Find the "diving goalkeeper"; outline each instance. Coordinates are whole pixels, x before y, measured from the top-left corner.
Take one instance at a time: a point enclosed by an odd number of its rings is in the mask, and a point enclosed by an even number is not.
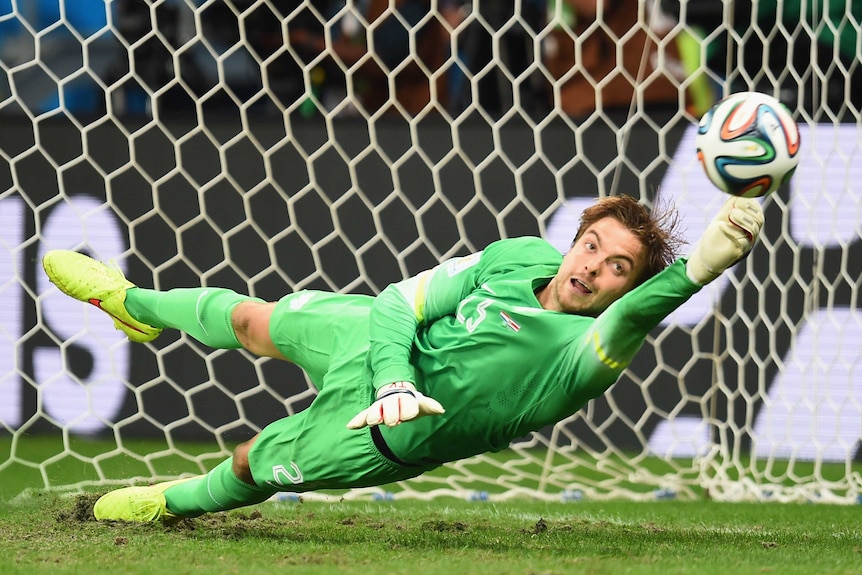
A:
[[[680,244],[674,210],[654,214],[628,195],[603,198],[585,210],[570,250],[564,256],[543,239],[526,237],[496,241],[477,254],[450,259],[427,271],[386,287],[377,297],[301,290],[272,303],[214,287],[182,288],[163,292],[136,287],[118,271],[75,251],[53,250],[42,261],[49,279],[64,293],[103,309],[132,341],[150,342],[165,328],[179,329],[212,348],[244,348],[255,354],[294,362],[307,373],[319,392],[306,411],[272,422],[205,475],[151,485],[120,488],[102,496],[93,508],[97,520],[168,521],[260,503],[279,491],[302,492],[311,490],[373,486],[411,478],[451,461],[507,447],[512,440],[568,417],[615,383],[651,331],[662,319],[751,250],[763,224],[763,213],[757,200],[729,198],[686,258],[673,259]]]

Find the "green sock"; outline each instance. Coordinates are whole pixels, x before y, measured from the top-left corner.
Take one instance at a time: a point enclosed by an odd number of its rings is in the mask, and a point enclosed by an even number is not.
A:
[[[267,500],[277,491],[273,488],[250,485],[239,479],[232,471],[232,458],[228,458],[204,476],[169,487],[164,493],[168,510],[183,517],[195,517],[210,512],[224,511],[240,507],[257,504]]]
[[[201,288],[179,288],[164,292],[142,288],[132,288],[126,291],[125,309],[137,320],[158,328],[173,328],[183,331],[204,344],[217,349],[238,349],[242,347],[237,338],[231,323],[231,312],[236,305],[244,301],[263,301],[256,298],[245,296],[224,288],[199,287]]]

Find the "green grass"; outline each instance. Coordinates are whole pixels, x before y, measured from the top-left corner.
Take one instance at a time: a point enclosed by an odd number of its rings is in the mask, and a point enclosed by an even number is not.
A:
[[[42,490],[46,485],[59,486],[105,478],[119,481],[130,477],[173,476],[200,470],[199,462],[209,468],[225,457],[214,444],[179,444],[185,456],[169,449],[164,441],[95,439],[23,435],[15,439],[0,436],[0,574],[43,573],[215,574],[269,575],[274,572],[314,574],[531,574],[712,573],[839,574],[862,573],[862,505],[719,503],[706,500],[702,492],[692,491],[694,501],[609,501],[545,502],[517,499],[490,502],[445,498],[430,500],[339,501],[336,492],[327,501],[307,497],[304,502],[276,502],[184,521],[175,526],[96,523],[91,515],[95,496],[109,488],[104,485],[71,494]],[[504,452],[475,463],[457,484],[465,489],[499,491],[499,487],[477,477],[496,477],[503,482],[511,473],[534,481],[544,458],[513,460]],[[605,478],[588,459],[577,465],[562,458],[559,464],[584,481],[600,482]],[[444,468],[428,475],[428,482],[413,486],[417,492],[443,485],[453,472]],[[653,458],[637,462],[659,476],[672,470],[671,463]],[[819,476],[841,478],[848,469],[817,468]],[[620,459],[606,462],[624,477],[628,463]],[[786,463],[776,462],[766,471],[782,477]],[[816,471],[797,464],[792,468],[797,478]]]
[[[41,491],[0,505],[0,574],[124,573],[133,574],[188,573],[240,573],[248,575],[284,572],[315,574],[531,574],[712,573],[839,574],[859,573],[862,564],[862,511],[859,507],[794,504],[733,504],[669,501],[634,503],[626,501],[554,503],[515,500],[499,503],[439,499],[431,501],[319,501],[266,503],[250,508],[183,521],[175,526],[98,523],[90,517],[93,495],[62,496]]]

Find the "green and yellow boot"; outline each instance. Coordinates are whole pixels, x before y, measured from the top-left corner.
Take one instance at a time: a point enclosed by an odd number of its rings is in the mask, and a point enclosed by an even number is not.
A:
[[[68,250],[51,250],[45,254],[42,261],[44,269],[49,279],[64,293],[78,300],[95,306],[111,316],[117,329],[125,333],[131,341],[145,343],[154,340],[162,330],[135,320],[125,309],[126,290],[137,286],[128,280],[119,268],[109,266],[81,253]]]
[[[164,493],[168,488],[183,482],[201,477],[196,476],[145,486],[135,486],[122,488],[109,492],[98,499],[94,507],[94,516],[99,521],[155,522],[160,521],[166,524],[172,524],[184,518],[171,512],[167,508]]]

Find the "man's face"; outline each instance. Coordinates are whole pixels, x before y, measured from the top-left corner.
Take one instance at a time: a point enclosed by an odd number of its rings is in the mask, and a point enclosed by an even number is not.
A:
[[[635,235],[614,218],[606,217],[590,225],[565,256],[557,274],[539,294],[539,301],[545,309],[589,316],[597,316],[615,301],[633,288],[645,265],[643,259],[645,248]]]

